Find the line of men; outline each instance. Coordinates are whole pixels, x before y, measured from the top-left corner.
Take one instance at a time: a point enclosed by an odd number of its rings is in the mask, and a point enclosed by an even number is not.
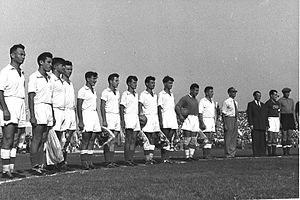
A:
[[[136,145],[137,135],[142,131],[150,144],[144,151],[146,164],[151,165],[156,162],[153,158],[154,148],[159,142],[162,135],[169,141],[173,141],[176,130],[180,127],[184,137],[184,150],[187,161],[195,160],[194,155],[196,147],[198,134],[201,129],[209,141],[203,146],[203,158],[209,158],[212,145],[218,111],[218,106],[213,100],[213,87],[209,86],[204,89],[205,97],[198,102],[196,98],[199,92],[199,85],[195,83],[191,85],[189,94],[181,98],[176,105],[172,91],[174,79],[167,75],[163,80],[164,88],[157,96],[153,91],[155,87],[155,77],[149,76],[144,81],[146,88],[138,97],[136,90],[138,80],[137,76],[129,76],[126,81],[128,88],[121,96],[117,89],[119,84],[119,75],[115,73],[108,76],[108,87],[102,92],[100,107],[102,122],[101,127],[97,107],[97,94],[95,89],[98,73],[89,71],[85,75],[85,84],[78,92],[76,105],[74,88],[70,79],[72,72],[72,63],[61,58],[55,57],[49,52],[45,52],[37,57],[38,70],[29,76],[28,91],[28,103],[33,136],[30,149],[30,157],[33,171],[38,175],[43,175],[45,168],[45,150],[50,152],[49,145],[43,146],[47,142],[49,130],[54,130],[61,145],[55,151],[63,151],[63,158],[55,159],[47,158],[47,165],[54,165],[59,168],[66,168],[66,149],[73,133],[76,129],[76,112],[78,119],[78,127],[82,134],[80,157],[83,169],[91,169],[95,167],[92,161],[94,144],[95,139],[101,134],[108,131],[112,137],[104,144],[104,159],[108,168],[118,167],[114,160],[115,145],[118,134],[125,133],[125,140],[124,153],[125,161],[128,166],[135,166],[136,164],[133,159]],[[1,125],[3,129],[3,141],[1,149],[1,156],[3,169],[2,177],[6,178],[21,177],[22,175],[14,172],[14,165],[16,154],[16,146],[19,135],[23,132],[26,123],[25,102],[25,83],[24,74],[20,67],[25,60],[25,47],[19,44],[11,47],[10,52],[11,63],[0,71],[0,102],[2,114]],[[229,98],[224,101],[222,109],[222,114],[224,122],[225,156],[229,158],[235,157],[236,149],[238,107],[235,98],[237,90],[231,86],[228,90]],[[173,163],[170,159],[170,146],[160,148],[163,163]],[[63,133],[66,133],[66,143],[63,142]]]

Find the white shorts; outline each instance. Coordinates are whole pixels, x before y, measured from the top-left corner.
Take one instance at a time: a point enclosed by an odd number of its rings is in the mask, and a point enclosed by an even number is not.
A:
[[[111,130],[120,131],[120,116],[119,114],[111,113],[106,113],[107,128]]]
[[[199,120],[198,116],[192,115],[188,115],[188,116],[183,123],[182,128],[182,130],[185,130],[193,132],[198,132],[200,131],[199,124]]]
[[[53,108],[54,112],[54,115],[56,122],[53,128],[54,131],[64,131],[66,130],[65,123],[65,110],[64,110],[57,108]]]
[[[280,121],[279,117],[268,117],[269,127],[268,131],[273,132],[279,132],[280,128]]]
[[[26,115],[25,104],[25,100],[21,98],[13,97],[4,97],[4,99],[7,105],[8,109],[10,113],[11,119],[7,121],[4,120],[3,112],[4,111],[0,110],[0,125],[3,126],[7,125],[11,123],[19,125],[17,126],[20,127],[26,127]]]
[[[127,129],[133,129],[135,131],[140,131],[140,125],[139,118],[137,114],[126,114],[124,115],[125,127]]]
[[[163,127],[164,128],[178,129],[177,117],[175,111],[173,112],[166,112],[162,113]]]
[[[74,109],[72,109],[66,108],[65,113],[65,126],[66,130],[76,130],[76,114]]]
[[[158,117],[158,115],[145,115],[147,119],[147,123],[146,124],[143,128],[142,131],[144,132],[148,132],[150,133],[155,132],[159,132],[160,130],[159,122]]]
[[[35,104],[34,107],[35,117],[37,121],[37,124],[42,125],[53,126],[53,117],[52,108],[50,104],[42,103],[38,103],[40,104]]]
[[[203,121],[206,127],[205,131],[204,129],[203,132],[215,132],[215,119],[213,118],[203,118]]]
[[[83,131],[86,132],[101,132],[101,127],[98,114],[97,111],[82,110],[84,111],[82,111],[84,127]]]

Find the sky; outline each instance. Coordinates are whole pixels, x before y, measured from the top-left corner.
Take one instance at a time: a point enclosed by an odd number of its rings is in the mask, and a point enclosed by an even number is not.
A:
[[[176,102],[189,92],[189,86],[193,83],[198,83],[200,87],[199,99],[204,96],[204,87],[210,85],[214,87],[214,99],[221,104],[228,97],[227,89],[232,86],[238,90],[236,99],[241,110],[246,109],[247,103],[253,99],[252,94],[256,89],[262,92],[262,102],[268,100],[268,93],[270,89],[278,89],[280,96],[282,88],[288,87],[292,89],[290,97],[297,101],[299,93],[299,0],[159,0],[90,0],[86,1],[76,0],[28,0],[24,1],[14,0],[0,0],[0,68],[5,67],[9,62],[9,48],[14,44],[21,43],[25,45],[26,57],[23,67],[27,80],[30,74],[37,70],[37,56],[45,51],[50,51],[55,56],[64,58],[73,62],[74,70],[71,78],[77,92],[84,83],[84,73],[88,71],[97,71],[99,76],[96,88],[99,99],[102,90],[106,88],[108,75],[115,72],[120,74],[120,82],[119,89],[122,93],[126,88],[126,78],[130,75],[136,75],[139,79],[137,92],[145,90],[144,81],[145,77],[150,75],[156,77],[156,85],[155,92],[159,93],[163,88],[162,80],[165,75],[172,76],[175,80],[173,87]]]

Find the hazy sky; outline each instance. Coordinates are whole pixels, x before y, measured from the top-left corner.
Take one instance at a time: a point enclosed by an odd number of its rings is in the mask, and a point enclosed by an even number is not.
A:
[[[84,73],[89,70],[98,71],[99,79],[96,87],[99,97],[102,90],[107,87],[107,76],[115,71],[121,75],[119,88],[122,93],[126,88],[125,80],[128,75],[137,75],[139,79],[138,92],[144,90],[144,80],[146,76],[151,75],[157,77],[155,93],[162,89],[162,79],[166,74],[175,78],[173,90],[176,100],[187,93],[190,85],[194,82],[199,83],[201,91],[197,99],[202,98],[204,87],[208,85],[214,86],[216,101],[222,103],[227,96],[227,87],[234,86],[238,91],[237,98],[241,109],[245,109],[248,101],[252,100],[252,94],[254,90],[261,90],[263,102],[268,99],[268,91],[273,88],[281,92],[282,87],[288,87],[292,89],[291,97],[298,101],[299,89],[299,13],[298,0],[167,0],[163,1],[153,0],[53,0],[49,1],[43,0],[0,0],[0,65],[4,67],[9,63],[9,48],[16,43],[23,43],[26,47],[26,57],[24,68],[27,77],[37,69],[36,59],[38,55],[44,51],[50,51],[56,56],[62,57],[72,61],[74,65],[74,73],[72,77],[76,91],[84,84]]]

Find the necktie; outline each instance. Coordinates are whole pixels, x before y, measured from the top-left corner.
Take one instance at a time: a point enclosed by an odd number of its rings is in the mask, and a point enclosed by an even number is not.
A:
[[[233,100],[235,111],[235,117],[238,117],[238,111],[237,106],[235,100]]]

